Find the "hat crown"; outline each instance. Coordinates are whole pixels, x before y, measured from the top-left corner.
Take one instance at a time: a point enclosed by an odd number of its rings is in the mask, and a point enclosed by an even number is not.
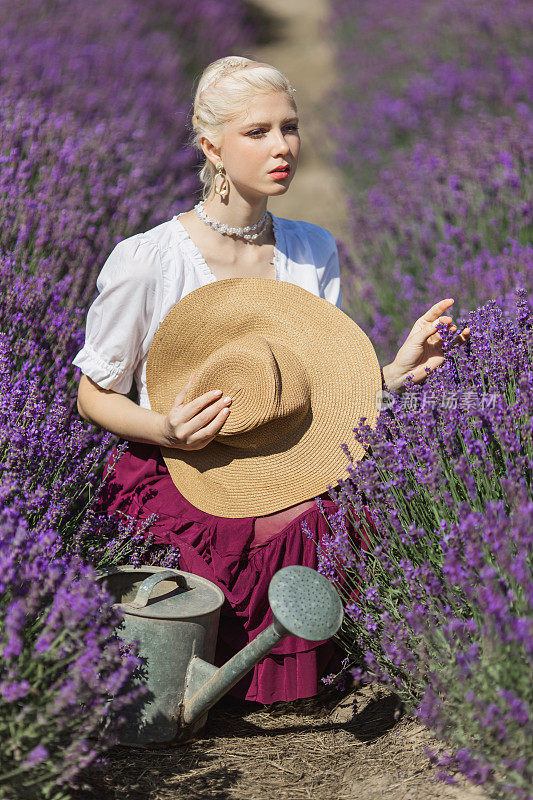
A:
[[[189,388],[187,402],[216,387],[232,398],[230,414],[215,438],[220,444],[247,450],[284,447],[289,433],[300,426],[304,417],[311,411],[311,388],[306,370],[296,353],[280,342],[255,333],[247,333],[213,350],[204,360]]]

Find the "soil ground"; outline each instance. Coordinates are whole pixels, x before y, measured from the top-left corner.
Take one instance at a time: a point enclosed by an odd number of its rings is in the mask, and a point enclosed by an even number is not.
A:
[[[386,797],[392,800],[488,800],[485,793],[458,775],[456,787],[435,781],[435,771],[424,752],[424,744],[440,752],[442,745],[414,720],[402,714],[396,696],[371,686],[364,686],[356,692],[341,694],[333,690],[328,701],[298,701],[299,709],[257,707],[226,697],[211,709],[202,737],[186,745],[151,750],[116,747],[108,754],[109,765],[100,772],[91,771],[88,779],[92,789],[76,794],[78,800],[242,800],[381,800]],[[352,707],[355,693],[359,710],[354,715]]]

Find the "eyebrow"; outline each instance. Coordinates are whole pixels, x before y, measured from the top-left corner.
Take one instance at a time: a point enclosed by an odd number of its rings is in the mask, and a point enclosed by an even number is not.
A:
[[[249,122],[242,126],[243,128],[256,127],[268,127],[270,123],[266,122]],[[282,122],[287,122],[297,120],[295,121],[299,121],[299,117],[295,116],[285,118]]]

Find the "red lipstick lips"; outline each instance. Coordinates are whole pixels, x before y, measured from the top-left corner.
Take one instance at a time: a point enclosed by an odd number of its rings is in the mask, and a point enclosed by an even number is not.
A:
[[[278,172],[282,172],[284,171],[289,172],[290,170],[290,166],[286,164],[287,165],[283,165],[276,167],[269,171],[269,173]]]

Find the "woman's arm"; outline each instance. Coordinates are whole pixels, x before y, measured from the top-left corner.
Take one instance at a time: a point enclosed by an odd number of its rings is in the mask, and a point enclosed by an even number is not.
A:
[[[165,416],[157,412],[141,407],[124,395],[101,387],[84,374],[82,374],[78,389],[77,406],[79,414],[85,419],[126,440],[143,443],[162,445],[168,444],[165,434]]]
[[[112,390],[102,388],[83,373],[78,389],[77,410],[83,418],[126,440],[188,450],[197,450],[206,447],[217,435],[230,413],[231,397],[221,397],[221,390],[211,390],[185,404],[186,394],[193,376],[177,395],[172,406],[166,415],[141,407],[127,397]]]
[[[391,363],[381,368],[383,388],[384,388],[393,393],[401,394],[402,392],[403,386],[406,376],[397,370],[394,363]]]

